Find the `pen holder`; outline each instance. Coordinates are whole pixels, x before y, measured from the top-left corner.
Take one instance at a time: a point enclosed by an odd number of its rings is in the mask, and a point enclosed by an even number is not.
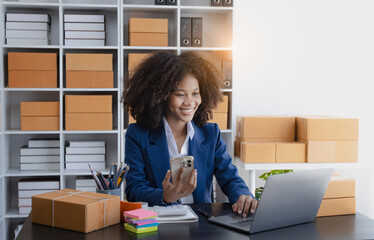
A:
[[[121,193],[121,189],[119,188],[117,189],[103,190],[96,188],[96,193],[101,193],[105,194],[114,195],[120,196]]]

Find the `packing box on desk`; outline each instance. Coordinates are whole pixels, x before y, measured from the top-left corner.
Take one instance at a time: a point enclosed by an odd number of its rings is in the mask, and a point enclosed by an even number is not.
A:
[[[227,113],[228,111],[228,96],[226,95],[221,96],[223,97],[223,101],[219,103],[215,109],[212,109],[212,112],[215,113]]]
[[[307,145],[307,149],[306,160],[308,162],[317,162],[321,163],[332,162],[358,162],[358,141],[304,141]]]
[[[306,149],[305,143],[295,142],[284,142],[282,143],[276,143],[276,154],[275,162],[278,163],[305,163]]]
[[[295,117],[285,116],[241,116],[239,123],[239,137],[242,138],[251,139],[254,143],[258,139],[272,139],[283,140],[294,141],[295,137]]]
[[[8,76],[8,87],[11,88],[57,88],[57,71],[24,71],[20,70],[22,71],[9,71]]]
[[[113,69],[113,54],[79,54],[67,53],[66,56],[66,70],[69,71],[112,71]]]
[[[329,216],[344,215],[351,214],[355,214],[356,210],[356,199],[355,197],[352,197],[348,198],[339,198],[327,199],[323,199],[316,217]]]
[[[9,52],[8,55],[8,69],[9,71],[14,70],[28,70],[49,71],[57,71],[57,53],[29,53],[13,52]]]
[[[355,180],[350,178],[343,177],[337,176],[333,176],[330,181],[324,196],[324,199],[337,198],[341,198],[354,197],[355,195]]]
[[[240,157],[242,162],[247,163],[274,163],[275,161],[275,144],[273,143],[241,143],[240,150]]]
[[[131,73],[135,71],[135,70],[141,62],[142,62],[147,58],[153,54],[145,53],[129,53],[128,56],[128,72]]]
[[[58,101],[49,102],[21,102],[20,105],[20,114],[22,117],[27,116],[55,116],[59,116],[60,114],[59,110],[60,110]]]
[[[215,112],[214,114],[213,112],[213,119],[212,119],[207,122],[216,123],[218,123],[217,124],[221,131],[222,130],[226,130],[228,127],[228,114],[226,113]]]
[[[318,117],[296,117],[296,128],[297,140],[323,141],[347,141],[358,140],[358,132],[359,120],[352,118],[340,118]]]
[[[68,113],[111,113],[112,111],[112,95],[65,95],[65,112]]]
[[[113,72],[114,71],[66,71],[66,87],[69,88],[113,88],[114,83]]]
[[[166,33],[130,33],[129,38],[129,45],[132,46],[168,46],[168,34]]]
[[[65,116],[65,129],[68,130],[113,130],[113,114],[111,113],[66,113]]]
[[[49,226],[87,233],[96,230],[119,223],[120,221],[120,197],[118,196],[73,190],[69,189],[63,189],[65,190],[55,191],[38,195],[32,196],[32,222]]]

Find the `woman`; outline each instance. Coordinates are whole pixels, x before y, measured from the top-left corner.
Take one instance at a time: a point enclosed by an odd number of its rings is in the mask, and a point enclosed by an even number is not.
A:
[[[212,111],[222,99],[220,88],[222,80],[218,72],[211,63],[193,52],[186,52],[178,56],[169,52],[160,52],[151,56],[140,64],[129,82],[129,86],[124,95],[124,101],[125,109],[130,112],[138,123],[129,125],[126,133],[125,162],[131,167],[126,179],[126,196],[129,201],[144,201],[152,205],[159,205],[172,204],[177,202],[188,203],[210,203],[212,194],[212,181],[214,173],[221,188],[231,202],[233,211],[246,216],[249,211],[254,212],[257,206],[257,202],[241,178],[228,153],[217,124],[206,123],[212,116]],[[185,155],[193,155],[195,170],[191,173],[187,182],[182,184],[181,179],[183,172],[182,167],[175,183],[171,183],[170,158]]]

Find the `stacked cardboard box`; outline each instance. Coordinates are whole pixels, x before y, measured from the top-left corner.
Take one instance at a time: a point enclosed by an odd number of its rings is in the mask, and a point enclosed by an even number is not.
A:
[[[129,18],[129,46],[168,46],[168,19],[163,19],[141,18]]]
[[[73,14],[64,14],[64,28],[65,46],[105,46],[106,33],[105,28],[105,15],[95,15]]]
[[[6,43],[10,45],[48,45],[49,43],[50,22],[51,22],[50,18],[48,14],[12,13],[6,13],[6,22],[5,31]]]
[[[28,147],[22,147],[20,150],[20,171],[27,170],[33,170],[37,171],[44,170],[60,170],[60,153],[59,140],[50,140],[52,139],[41,140],[32,139],[28,141]]]
[[[78,54],[66,53],[66,88],[113,88],[114,79],[113,72],[113,54]]]
[[[20,106],[21,126],[21,131],[46,131],[59,130],[59,102],[21,102]]]
[[[316,217],[326,216],[330,216],[351,214],[355,214],[356,210],[355,185],[355,179],[347,178],[339,176],[333,176],[329,184]]]
[[[57,88],[57,53],[36,53],[8,52],[8,88]]]
[[[152,55],[151,53],[129,53],[128,56],[128,74],[130,79],[133,75],[136,69],[140,63],[144,61],[144,60]]]
[[[94,180],[95,179],[89,178],[77,178],[76,181],[76,190],[81,191],[92,192],[96,192],[97,185],[96,184]]]
[[[65,164],[66,169],[79,169],[88,170],[88,163],[90,163],[94,169],[105,169],[105,153],[106,155],[105,141],[97,141],[93,142],[87,141],[86,142],[80,141],[71,141],[67,144],[70,145],[66,147]]]
[[[241,160],[246,163],[273,163],[277,162],[281,163],[288,162],[305,162],[305,144],[303,143],[295,142],[295,117],[287,116],[244,116],[237,119],[237,135],[235,143],[235,155],[241,157]]]
[[[65,189],[59,191],[36,195],[32,197],[32,222],[44,225],[71,230],[87,233],[93,231],[116,224],[120,222],[120,196],[88,192],[83,192],[70,189]]]
[[[112,100],[112,95],[65,95],[65,130],[112,130],[113,128]]]
[[[212,118],[209,122],[217,123],[220,129],[223,130],[227,129],[228,127],[228,97],[227,95],[223,95],[223,102],[219,103],[217,107],[218,108],[216,108],[212,110],[213,114],[213,120]]]
[[[18,183],[18,198],[19,214],[26,215],[27,215],[31,212],[32,200],[32,196],[53,191],[59,190],[59,181],[57,180],[51,180],[31,179],[33,180],[27,179],[21,179]]]
[[[297,135],[296,137],[298,141],[306,142],[307,146],[307,156],[306,158],[307,162],[358,162],[358,119],[348,118],[315,117],[297,117],[296,120]]]

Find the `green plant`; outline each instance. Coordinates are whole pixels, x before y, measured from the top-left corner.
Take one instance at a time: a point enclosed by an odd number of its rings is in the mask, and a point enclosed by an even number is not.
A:
[[[293,170],[291,169],[288,169],[284,170],[272,170],[261,175],[259,178],[264,180],[265,181],[267,180],[269,176],[274,175],[276,175],[286,173],[293,172]],[[258,187],[260,188],[256,188],[255,192],[255,196],[259,201],[261,197],[264,189],[264,187]]]

